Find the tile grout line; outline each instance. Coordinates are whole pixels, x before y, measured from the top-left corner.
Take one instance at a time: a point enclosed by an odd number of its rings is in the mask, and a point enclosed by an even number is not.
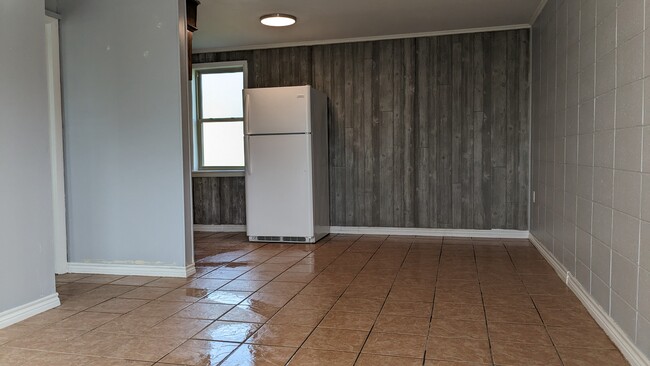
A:
[[[561,365],[564,365],[564,362],[548,330],[546,323],[539,310],[538,306],[533,299],[527,287],[524,282],[521,278],[521,274],[516,270],[516,266],[509,249],[505,246],[509,257],[515,268],[516,273],[525,289],[531,302],[533,305],[539,317],[543,327],[551,343]]]
[[[390,242],[390,236],[386,236],[375,248],[365,252],[361,250],[357,252],[353,251],[356,244],[361,241],[364,236],[362,235],[351,241],[342,241],[341,244],[345,243],[345,245],[337,245],[337,251],[341,250],[338,255],[328,262],[328,264],[319,271],[317,275],[309,280],[309,282],[294,282],[303,284],[301,290],[314,281],[320,275],[327,273],[335,274],[337,271],[327,271],[327,268],[335,264],[336,260],[347,254],[345,253],[359,254],[363,253],[366,255],[371,253],[364,262],[362,266],[356,265],[355,275],[347,284],[331,307],[326,311],[324,315],[302,342],[301,346],[295,349],[295,350],[287,362],[294,360],[297,353],[313,333],[318,326],[332,310],[334,305],[345,295],[345,293],[353,284],[356,279],[363,274],[364,270],[373,271],[378,270],[380,274],[382,269],[396,268],[396,271],[385,271],[386,274],[394,273],[391,283],[387,281],[390,285],[387,295],[384,296],[383,302],[378,314],[375,318],[373,323],[368,332],[358,354],[356,355],[355,362],[359,362],[363,348],[366,344],[370,335],[377,325],[380,317],[392,290],[396,285],[401,273],[406,273],[411,269],[422,268],[423,262],[410,262],[417,254],[410,256],[417,251],[416,245],[421,245],[414,242],[413,237],[403,243],[395,242]],[[230,279],[222,286],[208,293],[214,292],[239,277],[251,271],[255,268],[275,258],[282,257],[298,259],[292,264],[280,272],[272,279],[265,282],[267,283],[236,304],[226,304],[232,309],[251,297],[255,294],[267,294],[272,295],[286,293],[284,292],[259,292],[265,286],[273,281],[299,263],[315,253],[316,249],[309,252],[304,252],[310,254],[305,254],[297,252],[288,253],[293,249],[289,248],[284,249],[258,263],[253,267],[244,272],[234,279]],[[500,246],[505,248],[505,252],[510,264],[514,266],[516,277],[523,285],[528,298],[532,301],[532,296],[528,287],[523,284],[525,279],[535,279],[536,276],[531,277],[531,275],[543,275],[537,271],[521,273],[516,270],[515,261],[519,262],[527,258],[532,260],[532,258],[518,256],[521,254],[526,254],[528,252],[518,252],[516,246],[508,247],[507,242],[500,240]],[[485,319],[486,328],[492,361],[494,363],[494,357],[491,347],[490,335],[488,325],[488,321],[486,309],[486,304],[483,300],[484,293],[481,285],[483,281],[480,275],[479,268],[479,260],[482,264],[487,257],[480,256],[477,247],[476,242],[471,241],[472,253],[472,257],[474,261],[473,269],[478,275],[479,290],[482,298],[482,306]],[[443,250],[445,243],[443,238],[437,257],[438,266],[436,269],[436,277],[434,283],[434,291],[433,295],[434,303],[432,304],[431,313],[428,318],[429,324],[429,331],[427,334],[425,343],[423,364],[427,363],[427,351],[426,347],[429,341],[431,325],[434,319],[435,300],[437,297],[437,290],[440,278]],[[115,283],[122,279],[136,276],[124,276],[114,279],[110,282],[103,283],[87,292],[90,292],[96,289],[103,289],[112,290],[111,286],[133,287],[126,292],[141,288],[151,287],[145,285],[156,280],[138,285],[120,285]],[[373,265],[380,262],[383,259],[391,259],[384,254],[391,254],[391,250],[395,250],[402,255],[400,267],[393,267],[392,263],[390,267],[378,266]],[[558,347],[548,331],[549,327],[541,316],[540,309],[535,301],[532,302],[537,315],[542,321],[543,326],[546,332],[546,336],[551,340],[551,344],[554,348],[560,363],[563,364],[564,362],[559,354]],[[51,323],[45,322],[44,325],[40,325],[37,331],[42,329],[51,328],[51,325],[64,321],[66,319],[81,313],[110,314],[108,313],[89,311],[90,307],[80,311],[75,310],[71,311],[72,314],[57,320]],[[181,289],[197,279],[203,278],[213,271],[225,266],[223,265],[215,268],[211,271],[205,273],[200,276],[196,277],[187,278],[184,284],[177,287],[169,287],[170,291]],[[114,359],[114,357],[88,354],[70,353],[55,351],[48,351],[36,348],[37,351],[46,353],[49,352],[76,355],[93,358],[103,358]],[[562,298],[561,294],[555,293],[555,288],[551,288],[541,287],[543,291],[538,293],[541,296],[545,296],[555,298]],[[223,362],[231,356],[234,351],[243,345],[247,345],[246,340],[251,338],[249,336],[240,342],[228,342],[218,341],[234,345],[233,350],[225,355]],[[180,336],[179,338],[183,338],[183,342],[160,358],[159,357],[158,362],[171,353],[175,352],[179,347],[191,340],[197,339],[192,337]],[[146,303],[135,308],[126,313],[110,313],[117,315],[116,319],[123,317],[131,312],[158,300],[157,299],[146,299]],[[74,337],[77,338],[94,331],[106,324],[105,322],[87,330],[82,330],[81,334]],[[183,309],[179,310],[161,318],[154,326],[170,318],[177,316]],[[195,304],[206,296],[204,296],[191,302],[183,301],[173,301],[173,303],[179,303],[186,304],[184,309]],[[283,305],[279,307],[279,311],[283,308],[301,292],[299,291],[288,300]],[[388,357],[412,357],[412,356],[389,354],[381,353],[381,355]],[[97,306],[106,302],[112,299],[119,299],[119,295],[111,295],[111,298],[92,306]],[[216,322],[223,314],[219,318],[210,320],[212,321],[196,333],[200,332]],[[140,335],[131,334],[107,332],[111,334],[118,334],[133,337],[137,337]],[[253,252],[266,246],[263,246],[244,254],[244,256]],[[381,275],[385,282],[389,277],[386,275]],[[288,254],[298,254],[302,256],[282,255],[283,253]],[[285,300],[286,296],[277,296]],[[124,360],[133,358],[122,357],[123,361]],[[295,283],[291,281],[278,281],[282,282]],[[267,320],[260,324],[268,324]],[[406,334],[400,333],[392,332],[392,334]],[[452,241],[447,245],[454,245]],[[279,347],[290,347],[288,346],[276,346]],[[574,327],[568,325],[565,327]],[[202,319],[200,318],[191,318],[194,319]],[[227,321],[230,322],[238,322],[236,321]],[[527,244],[530,246],[529,240]],[[87,293],[83,291],[81,294]],[[60,315],[65,315],[65,312]],[[111,293],[109,291],[104,293]],[[363,247],[358,249],[364,249]],[[68,284],[75,282],[69,282]],[[387,333],[391,333],[389,330]],[[543,279],[543,277],[538,278]]]
[[[356,365],[368,340],[382,311],[389,296],[392,288],[399,273],[399,269],[398,269],[397,273],[394,277],[389,290],[385,297],[381,307],[373,324],[368,332],[368,334],[365,339],[359,350],[359,352],[355,360],[353,365]],[[386,238],[373,254],[366,264],[367,265],[381,248],[381,247],[391,235],[387,235]],[[403,258],[399,268],[400,268],[402,267],[410,251],[412,246],[412,241],[409,245],[409,248]]]
[[[331,307],[323,316],[301,343],[294,352],[289,358],[285,364],[289,364],[294,358],[297,353],[302,347],[313,333],[319,325],[331,310]],[[327,268],[345,253],[358,241],[364,236],[360,235],[358,238],[348,245],[346,249],[337,256],[334,261],[330,262],[324,269],[319,272],[319,275],[323,273]],[[305,286],[306,287],[319,276],[317,275],[308,282]],[[337,298],[337,302],[342,295],[342,294]],[[336,302],[331,306],[333,307]],[[346,291],[344,289],[343,293]]]
[[[235,342],[238,344],[236,348],[231,351],[219,364],[223,363],[224,362],[238,349],[242,346],[246,344],[245,342],[253,336],[259,329],[260,328],[268,323],[268,321],[278,312],[276,312],[263,323],[258,324],[262,324],[251,335],[247,337],[241,342]],[[323,246],[323,244],[330,242],[331,240],[337,236],[338,235],[333,235],[335,236],[331,236],[325,241],[308,254],[302,257],[301,260],[302,260],[311,254],[312,254],[319,248]],[[291,266],[287,268],[271,280],[268,281],[267,284],[284,273],[299,262],[301,261],[298,261]],[[299,291],[290,298],[278,311],[279,312],[287,304],[301,292]],[[252,292],[252,294],[244,299],[238,303],[235,307],[239,305],[239,304],[252,296],[260,290],[261,288]],[[287,363],[292,359],[297,351],[298,351],[299,347],[298,347],[290,357]],[[303,287],[303,289],[317,277],[318,275],[317,275],[308,282]],[[281,252],[269,258],[265,261],[260,263],[261,264],[278,255],[283,252]],[[335,259],[335,260],[345,253],[344,249]],[[324,271],[326,267],[324,269],[318,272],[319,275]],[[254,269],[255,268],[250,268],[252,269],[242,274],[243,275]],[[219,317],[215,322],[219,320],[222,317]],[[350,244],[350,246],[355,242],[356,242],[356,240]],[[360,237],[356,239],[358,240],[363,236],[359,236]],[[329,265],[334,262],[333,261],[328,264],[329,267]],[[285,347],[287,346],[276,346],[279,347]],[[268,243],[267,242],[264,246],[268,245]],[[241,277],[239,276],[234,279]],[[222,316],[226,314],[227,312],[222,315]],[[294,348],[292,347],[287,347],[289,348]],[[238,259],[241,258],[240,256]],[[288,247],[287,250],[289,249]]]
[[[479,290],[481,296],[481,300],[483,311],[486,335],[487,335],[487,339],[490,356],[491,362],[493,365],[495,364],[494,355],[492,348],[492,343],[490,337],[487,314],[483,293],[483,289],[481,285],[481,278],[480,274],[478,270],[478,263],[476,259],[476,252],[474,249],[474,257],[478,280]],[[501,243],[509,257],[513,267],[515,267],[514,263],[508,252],[505,244]]]
[[[431,306],[431,313],[429,317],[429,324],[426,338],[425,343],[425,347],[422,364],[423,366],[426,364],[427,348],[431,331],[431,325],[433,321],[434,314],[435,308],[435,301],[438,289],[438,282],[442,257],[444,242],[444,236],[441,241],[437,264],[436,273],[436,277],[434,285],[434,291],[433,302]]]

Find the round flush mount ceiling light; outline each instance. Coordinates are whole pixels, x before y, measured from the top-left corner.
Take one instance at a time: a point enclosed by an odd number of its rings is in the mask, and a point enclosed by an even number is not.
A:
[[[296,23],[297,18],[291,15],[278,13],[264,15],[260,17],[260,21],[263,25],[275,27],[283,27],[292,25]]]

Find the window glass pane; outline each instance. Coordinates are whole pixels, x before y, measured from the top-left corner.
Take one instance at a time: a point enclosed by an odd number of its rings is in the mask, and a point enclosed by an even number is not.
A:
[[[243,124],[242,120],[235,122],[206,122],[202,123],[202,132],[203,166],[224,167],[240,167],[244,166],[244,147]]]
[[[202,118],[243,118],[243,112],[242,94],[243,84],[243,72],[229,72],[227,73],[217,73],[201,74],[201,102],[203,110]]]

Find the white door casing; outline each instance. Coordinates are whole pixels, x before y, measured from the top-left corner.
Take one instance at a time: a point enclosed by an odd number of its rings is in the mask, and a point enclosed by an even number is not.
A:
[[[65,198],[64,166],[63,149],[63,136],[61,91],[59,49],[59,23],[57,18],[46,15],[45,21],[48,91],[50,138],[50,149],[53,207],[53,235],[55,274],[67,273],[67,244]]]

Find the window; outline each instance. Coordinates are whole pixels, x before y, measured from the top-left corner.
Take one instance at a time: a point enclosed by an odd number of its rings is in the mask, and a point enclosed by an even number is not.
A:
[[[225,63],[199,64],[194,66],[195,134],[194,138],[195,146],[195,171],[204,171],[225,172],[242,171],[244,167],[243,102],[243,95],[242,91],[246,84],[246,62],[228,62]]]

